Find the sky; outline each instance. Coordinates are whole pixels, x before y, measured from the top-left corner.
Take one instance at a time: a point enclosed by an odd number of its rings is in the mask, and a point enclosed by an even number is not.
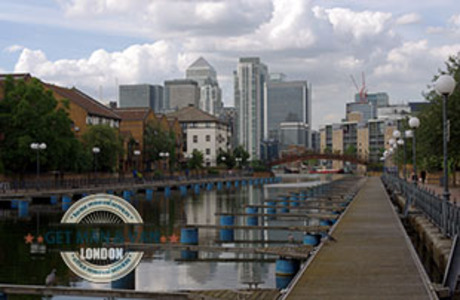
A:
[[[163,84],[165,80],[184,78],[186,68],[202,55],[217,70],[225,106],[233,106],[233,73],[240,57],[257,56],[268,66],[270,72],[287,74],[287,80],[305,80],[312,84],[313,128],[317,129],[322,125],[340,121],[345,115],[345,103],[353,101],[356,90],[350,76],[354,76],[360,88],[363,72],[368,93],[387,92],[393,105],[421,100],[435,74],[444,69],[446,59],[460,52],[460,6],[456,0],[321,0],[129,0],[1,0],[0,5],[0,73],[28,72],[44,81],[68,87],[74,86],[104,103],[117,99],[119,84]]]

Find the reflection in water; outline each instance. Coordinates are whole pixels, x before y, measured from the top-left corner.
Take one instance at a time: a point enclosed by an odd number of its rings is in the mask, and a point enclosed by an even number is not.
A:
[[[154,291],[198,289],[244,288],[250,282],[263,283],[261,287],[275,287],[275,267],[273,262],[265,262],[259,259],[274,257],[242,253],[199,252],[199,261],[180,261],[180,251],[159,251],[153,257],[145,258],[136,269],[136,289]],[[280,193],[287,193],[287,186],[289,190],[319,183],[317,182],[305,182],[309,179],[297,176],[287,179],[288,186],[282,184],[253,187],[249,185],[236,188],[206,191],[196,195],[190,190],[187,196],[181,197],[179,191],[173,191],[170,198],[165,198],[162,192],[155,192],[152,202],[145,200],[143,194],[137,194],[132,203],[137,208],[148,228],[158,233],[155,239],[159,242],[160,236],[169,237],[174,234],[179,237],[182,226],[189,224],[219,224],[219,218],[215,214],[221,212],[244,212],[244,204],[263,204],[264,198],[274,198]],[[58,284],[68,286],[108,288],[108,284],[95,284],[79,280],[64,264],[59,253],[59,245],[47,245],[49,251],[44,255],[30,255],[30,244],[25,244],[24,238],[29,232],[35,236],[44,235],[53,228],[50,224],[59,222],[62,215],[58,208],[51,210],[49,206],[40,213],[39,222],[41,226],[37,226],[37,208],[30,206],[31,220],[26,222],[0,221],[0,282],[7,283],[43,285],[46,276],[53,268],[57,268]],[[280,230],[275,231],[253,230],[235,230],[235,240],[287,240],[289,232]],[[218,238],[219,230],[199,228],[199,244],[214,245]],[[259,224],[274,225],[309,225],[307,220],[270,220],[259,218]],[[261,247],[269,244],[234,244],[223,244],[223,246],[250,247]],[[235,225],[247,225],[247,217],[235,217]],[[246,259],[244,262],[222,262],[217,260],[232,258]],[[295,240],[302,240],[302,232],[294,232]],[[258,208],[259,213],[265,212],[263,208]]]

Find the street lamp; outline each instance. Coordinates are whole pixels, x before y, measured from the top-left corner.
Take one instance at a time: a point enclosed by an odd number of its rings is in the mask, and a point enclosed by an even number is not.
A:
[[[241,157],[236,157],[235,160],[237,164],[237,166],[241,167],[242,159]]]
[[[92,151],[94,155],[94,175],[96,179],[97,173],[97,156],[100,152],[100,148],[98,147],[94,147],[93,146]]]
[[[447,106],[448,96],[452,94],[455,88],[456,83],[453,77],[449,75],[441,75],[437,80],[435,84],[435,89],[438,94],[442,95],[443,101],[442,100],[443,122],[443,167],[444,171],[443,180],[444,189],[443,194],[443,204],[442,208],[443,216],[443,233],[446,234],[445,229],[446,229],[447,215],[447,204],[449,200],[450,195],[448,187],[448,166],[447,168],[448,152],[447,146],[448,140],[448,129],[447,110]]]
[[[409,120],[409,127],[413,129],[412,130],[413,136],[412,134],[413,142],[412,146],[413,158],[413,183],[416,187],[417,183],[417,177],[416,158],[416,137],[415,130],[420,126],[420,122],[418,118],[416,117],[411,117]]]
[[[30,145],[31,149],[36,151],[36,164],[37,162],[36,169],[36,173],[37,183],[39,179],[40,167],[39,158],[39,154],[40,150],[45,150],[47,147],[46,143],[42,143],[31,143]]]

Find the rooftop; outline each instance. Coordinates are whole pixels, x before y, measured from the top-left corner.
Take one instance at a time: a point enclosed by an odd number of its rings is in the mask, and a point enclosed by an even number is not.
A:
[[[189,106],[180,109],[167,115],[168,118],[173,117],[177,118],[179,122],[212,122],[221,123],[221,121],[216,117],[212,115],[193,106]]]

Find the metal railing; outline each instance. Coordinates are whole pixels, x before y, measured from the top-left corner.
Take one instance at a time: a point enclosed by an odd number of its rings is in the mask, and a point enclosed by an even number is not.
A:
[[[460,208],[450,202],[447,203],[443,202],[443,199],[430,190],[417,186],[411,182],[403,180],[403,179],[391,174],[386,173],[382,175],[382,180],[386,187],[393,193],[397,192],[408,201],[417,209],[421,212],[434,224],[443,232],[448,236],[452,237],[459,233],[460,233]],[[446,205],[446,221],[443,223],[443,205]]]

